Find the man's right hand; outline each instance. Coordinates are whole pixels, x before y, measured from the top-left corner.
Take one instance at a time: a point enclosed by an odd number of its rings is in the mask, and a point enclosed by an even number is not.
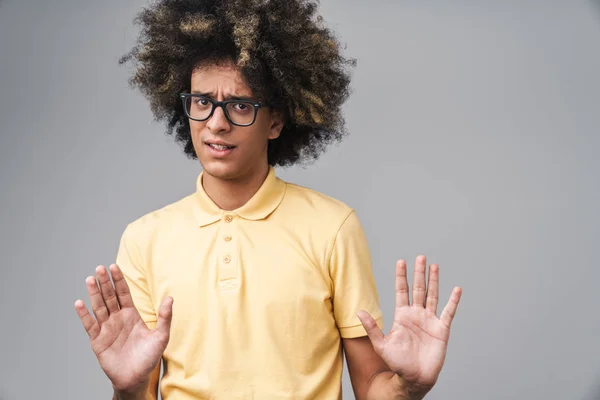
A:
[[[114,283],[114,287],[104,266],[96,267],[97,279],[92,275],[85,280],[95,319],[90,313],[82,300],[75,301],[75,308],[91,341],[92,348],[103,370],[111,381],[116,393],[133,394],[144,393],[148,385],[150,375],[160,361],[169,340],[173,300],[170,296],[165,298],[160,307],[156,329],[152,330],[148,328],[135,307],[129,288],[119,267],[114,264],[109,267]]]

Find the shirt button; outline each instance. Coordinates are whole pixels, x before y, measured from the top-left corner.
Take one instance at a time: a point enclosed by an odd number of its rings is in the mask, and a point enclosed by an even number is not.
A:
[[[231,241],[232,237],[231,239],[231,236],[226,236],[225,235],[224,240],[227,242]]]
[[[232,260],[231,259],[230,256],[226,256],[223,258],[223,262],[228,263]]]
[[[228,223],[232,222],[233,218],[231,215],[227,215],[226,217],[225,215],[225,222]]]

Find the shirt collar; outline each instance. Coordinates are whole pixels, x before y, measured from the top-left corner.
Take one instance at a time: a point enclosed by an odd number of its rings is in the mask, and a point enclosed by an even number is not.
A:
[[[196,184],[195,202],[194,213],[198,223],[202,227],[218,221],[226,214],[234,214],[249,220],[258,220],[266,218],[269,215],[279,206],[284,196],[287,183],[276,177],[274,168],[270,165],[268,174],[265,180],[259,189],[249,201],[237,209],[230,211],[223,210],[218,207],[206,193],[202,185],[203,170],[199,175]]]

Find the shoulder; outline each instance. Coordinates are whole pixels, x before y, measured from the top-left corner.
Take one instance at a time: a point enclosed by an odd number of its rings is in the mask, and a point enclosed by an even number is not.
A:
[[[311,224],[317,224],[322,227],[327,224],[331,229],[336,230],[347,220],[355,217],[355,212],[353,208],[345,202],[320,192],[297,184],[286,182],[286,192],[282,206],[283,210],[286,215],[298,215],[305,221]]]

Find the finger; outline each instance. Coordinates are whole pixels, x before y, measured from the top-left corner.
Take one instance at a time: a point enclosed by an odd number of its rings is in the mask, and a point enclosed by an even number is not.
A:
[[[75,307],[83,326],[91,340],[94,340],[98,335],[100,331],[100,328],[96,320],[92,317],[87,308],[82,300],[77,300],[75,303]]]
[[[121,308],[134,307],[134,304],[129,287],[121,270],[115,263],[110,266],[110,271],[113,279],[115,291],[118,299],[119,304]]]
[[[396,294],[396,309],[409,305],[409,288],[407,280],[407,271],[406,264],[405,260],[399,260],[396,264],[395,292]]]
[[[416,260],[413,281],[413,298],[412,305],[418,307],[424,307],[425,295],[426,291],[425,282],[426,258],[424,255],[419,255]]]
[[[96,268],[97,279],[99,283],[100,289],[103,299],[108,311],[109,315],[115,313],[119,311],[119,305],[115,291],[109,275],[105,267],[104,266],[100,266]]]
[[[426,305],[426,309],[430,311],[435,314],[437,313],[438,302],[439,296],[439,266],[436,264],[432,264],[429,269],[429,274],[427,289]]]
[[[441,322],[448,328],[450,328],[451,324],[456,313],[457,308],[462,294],[462,289],[459,287],[455,287],[452,293],[448,302],[444,308],[440,317]]]
[[[366,332],[372,343],[373,347],[379,355],[381,355],[383,347],[385,337],[383,333],[373,318],[368,312],[362,310],[357,313],[358,317],[366,331]]]
[[[173,297],[167,296],[162,302],[160,306],[156,330],[168,341],[170,334],[170,330],[172,318],[173,310]]]
[[[86,285],[91,303],[91,307],[94,314],[99,325],[102,326],[102,324],[108,320],[109,314],[94,276],[91,276],[86,279]]]

